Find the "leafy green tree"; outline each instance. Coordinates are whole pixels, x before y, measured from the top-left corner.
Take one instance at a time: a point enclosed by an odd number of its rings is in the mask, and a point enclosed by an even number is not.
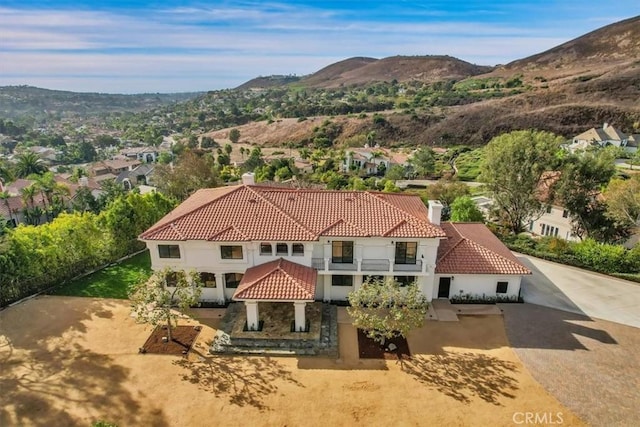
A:
[[[240,131],[238,129],[234,128],[235,129],[231,129],[229,133],[229,140],[233,143],[235,144],[238,143],[241,135]]]
[[[98,213],[100,209],[100,206],[96,198],[94,197],[90,188],[84,186],[80,186],[77,190],[73,199],[72,204],[72,210],[79,212],[89,212]]]
[[[119,140],[114,137],[110,135],[106,135],[103,134],[95,136],[93,141],[94,145],[99,147],[102,148],[106,148],[110,146],[114,146],[115,147],[119,145]]]
[[[413,153],[409,161],[418,177],[427,177],[435,172],[435,155],[432,149],[428,147],[421,147]]]
[[[630,227],[634,227],[640,218],[640,177],[637,176],[627,180],[615,179],[610,181],[604,193],[604,197],[607,205],[607,216],[611,218],[619,224],[626,224]]]
[[[390,167],[390,168],[386,170],[385,177],[386,178],[395,181],[405,179],[406,175],[406,173],[405,168],[401,165],[395,164]]]
[[[355,327],[364,331],[368,337],[380,343],[384,343],[386,339],[390,339],[398,336],[405,337],[412,330],[423,326],[427,312],[428,304],[417,283],[412,283],[403,288],[396,280],[389,278],[385,280],[379,279],[372,279],[365,282],[356,290],[349,294],[348,299],[351,306],[347,307],[347,311],[352,318]]]
[[[462,196],[455,199],[455,200],[451,205],[451,221],[458,222],[484,222],[484,216],[470,196]]]
[[[190,307],[198,304],[202,288],[202,284],[199,274],[194,271],[186,272],[182,270],[174,271],[169,268],[166,268],[153,274],[151,278],[134,286],[129,296],[131,301],[132,312],[138,322],[149,324],[153,326],[166,325],[168,341],[173,341],[172,332],[173,323],[177,326],[178,319],[185,315],[185,311]]]
[[[165,165],[170,164],[173,158],[172,154],[169,152],[161,152],[158,157],[158,163],[161,164]]]
[[[157,165],[154,174],[154,181],[158,183],[158,190],[170,197],[180,201],[184,200],[197,190],[203,188],[212,188],[220,185],[220,178],[214,161],[210,155],[200,156],[190,151],[184,153],[175,163],[173,167],[169,165]]]
[[[538,190],[544,172],[552,168],[555,160],[555,153],[559,150],[562,138],[548,132],[528,130],[526,131],[516,131],[493,138],[485,148],[485,152],[480,179],[491,193],[504,223],[512,232],[518,233],[524,230],[524,225],[544,212],[544,207],[539,197]]]
[[[40,175],[47,171],[48,169],[44,164],[37,154],[29,151],[24,153],[17,156],[17,163],[15,167],[16,176],[20,178],[25,178],[30,175],[35,174]]]
[[[556,197],[568,211],[571,219],[573,233],[581,238],[591,237],[602,242],[614,242],[628,237],[628,230],[607,216],[607,206],[600,196],[601,192],[615,173],[614,159],[610,152],[603,150],[597,151],[584,151],[567,156],[559,179],[553,188]]]
[[[454,181],[440,180],[434,184],[427,186],[426,192],[428,199],[434,200],[438,200],[445,206],[450,206],[457,198],[470,195],[469,186],[462,182],[458,181]]]

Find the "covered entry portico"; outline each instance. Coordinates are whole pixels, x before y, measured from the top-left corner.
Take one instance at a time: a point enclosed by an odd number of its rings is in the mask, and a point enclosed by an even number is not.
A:
[[[314,302],[316,284],[317,280],[317,271],[313,268],[294,263],[280,258],[280,259],[247,269],[243,278],[233,296],[233,301],[244,301],[247,322],[245,327],[249,331],[257,331],[261,329],[259,306],[259,302],[290,303],[294,305],[294,332],[304,332],[308,330],[305,310],[306,304]]]

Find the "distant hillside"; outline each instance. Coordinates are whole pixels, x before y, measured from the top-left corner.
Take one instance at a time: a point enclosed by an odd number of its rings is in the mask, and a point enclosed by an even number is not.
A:
[[[302,83],[309,86],[319,86],[330,83],[339,78],[344,74],[378,61],[376,58],[362,57],[353,57],[327,66],[303,79]]]
[[[273,75],[269,76],[261,76],[248,81],[234,89],[243,90],[257,88],[268,88],[278,86],[280,86],[299,81],[301,77],[293,75]]]
[[[578,66],[583,67],[596,63],[603,65],[612,61],[616,62],[625,61],[640,57],[640,16],[628,19],[606,26],[541,53],[509,63],[502,68],[512,71],[527,70],[573,68]]]
[[[388,81],[396,80],[401,82],[414,80],[416,81],[431,82],[454,79],[462,79],[491,71],[492,67],[475,65],[449,56],[395,56],[377,60],[370,58],[354,58],[331,65],[305,79],[301,79],[301,83],[317,87],[329,88],[352,85],[360,85],[378,81]],[[343,66],[346,61],[349,67]]]
[[[25,115],[39,117],[43,115],[70,114],[93,114],[118,111],[141,111],[191,99],[202,93],[149,94],[136,94],[128,95],[120,94],[86,93],[52,90],[28,86],[2,86],[0,90],[0,117],[13,118]]]

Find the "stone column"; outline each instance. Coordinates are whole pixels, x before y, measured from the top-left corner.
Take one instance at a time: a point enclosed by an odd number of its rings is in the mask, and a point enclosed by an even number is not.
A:
[[[245,301],[246,312],[247,322],[247,326],[248,330],[259,330],[259,322],[258,301]]]
[[[305,308],[306,304],[305,302],[294,302],[295,322],[295,331],[302,331],[306,330]]]

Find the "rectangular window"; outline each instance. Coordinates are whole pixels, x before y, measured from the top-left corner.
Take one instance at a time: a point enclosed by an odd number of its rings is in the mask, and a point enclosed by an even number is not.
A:
[[[303,256],[304,254],[304,245],[299,243],[296,243],[292,244],[292,255],[297,256]]]
[[[498,283],[497,281],[496,293],[501,294],[506,294],[508,289],[508,282],[499,281]]]
[[[224,259],[243,259],[243,257],[242,246],[236,245],[232,246],[221,246],[221,258]]]
[[[394,280],[399,283],[400,287],[405,287],[415,282],[416,280],[415,276],[396,276],[395,275]]]
[[[546,211],[546,213],[550,213],[552,212],[552,208],[551,206],[547,206]]]
[[[345,286],[349,287],[353,285],[353,276],[347,275],[333,275],[332,278],[332,286]]]
[[[213,273],[205,272],[201,272],[200,275],[200,279],[203,285],[203,287],[208,288],[216,288],[216,283],[215,274]]]
[[[288,245],[285,243],[277,243],[276,246],[276,255],[282,255],[287,256],[288,254]]]
[[[569,214],[568,210],[564,209],[566,210],[563,210],[563,215],[562,213],[563,218],[567,218]]]
[[[353,264],[353,241],[333,241],[332,244],[332,263],[340,263]]]
[[[237,288],[239,285],[243,277],[243,274],[239,273],[228,273],[226,274],[225,275],[225,284],[226,288]]]
[[[546,228],[546,224],[542,224],[541,227],[541,235],[545,235]]]
[[[396,264],[416,264],[417,242],[396,242],[395,261]]]
[[[556,227],[554,231],[554,237],[557,237],[558,235],[559,229]]]
[[[172,258],[176,259],[176,258],[180,259],[180,249],[178,245],[158,245],[158,248],[159,258]]]
[[[264,242],[260,244],[260,255],[264,255],[268,256],[272,255],[273,251],[272,245],[269,243]]]

